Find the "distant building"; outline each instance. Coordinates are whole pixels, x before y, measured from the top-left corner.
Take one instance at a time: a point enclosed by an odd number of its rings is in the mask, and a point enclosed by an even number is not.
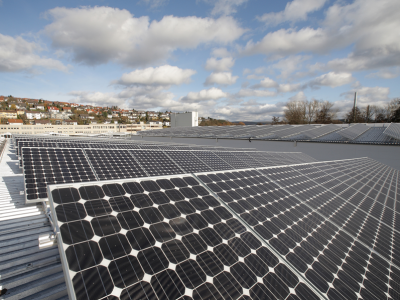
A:
[[[8,124],[11,125],[23,125],[23,121],[20,119],[8,119]]]
[[[48,107],[48,111],[51,113],[58,113],[59,111],[60,110],[56,107]]]
[[[39,119],[43,118],[42,117],[42,113],[41,112],[27,111],[26,110],[25,115],[28,120]]]
[[[0,110],[0,118],[11,119],[17,119],[17,111],[9,110]]]
[[[171,127],[191,127],[198,126],[198,112],[190,112],[186,113],[171,113],[171,117],[170,121]]]

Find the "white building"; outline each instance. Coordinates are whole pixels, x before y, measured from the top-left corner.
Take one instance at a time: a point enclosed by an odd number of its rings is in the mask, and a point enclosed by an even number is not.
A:
[[[171,119],[170,121],[171,127],[191,127],[198,126],[198,112],[190,112],[186,113],[171,113]]]

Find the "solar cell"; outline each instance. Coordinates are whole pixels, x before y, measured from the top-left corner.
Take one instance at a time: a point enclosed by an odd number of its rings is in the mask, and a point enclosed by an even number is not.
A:
[[[60,251],[70,297],[74,299],[137,299],[211,299],[248,299],[249,295],[252,299],[318,299],[317,295],[292,269],[287,267],[273,252],[210,194],[201,195],[194,189],[201,184],[194,178],[188,175],[163,177],[75,184],[49,187],[51,207],[57,224],[60,230],[58,234]],[[190,203],[170,198],[170,202],[161,205],[153,204],[145,209],[135,206],[131,208],[104,210],[105,207],[113,207],[107,195],[111,187],[121,196],[129,198],[148,195],[143,191],[157,189],[169,197],[166,191],[182,191],[186,188],[204,202],[202,211],[179,210],[178,202]],[[176,208],[181,215],[169,217],[162,208],[167,205]],[[102,205],[94,213],[86,208],[95,201],[102,201]],[[97,191],[98,198],[87,197],[88,191]],[[133,190],[127,186],[137,186]],[[164,190],[161,186],[170,187]]]

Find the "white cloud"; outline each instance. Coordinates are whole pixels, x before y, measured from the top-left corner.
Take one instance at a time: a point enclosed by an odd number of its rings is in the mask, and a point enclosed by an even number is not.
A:
[[[262,80],[261,81],[259,85],[261,87],[266,88],[270,88],[277,87],[278,85],[278,83],[270,78],[267,77]]]
[[[397,68],[386,68],[374,73],[369,74],[367,77],[377,77],[386,79],[390,79],[398,77],[400,74],[400,67],[395,67]]]
[[[214,5],[214,7],[211,12],[211,15],[230,15],[236,13],[237,9],[238,6],[242,5],[248,1],[249,0],[203,0],[206,2]]]
[[[282,78],[287,78],[295,71],[301,68],[304,61],[308,60],[312,57],[310,56],[294,55],[292,55],[288,57],[280,60],[278,62],[271,65],[271,68],[280,70],[280,75],[277,77]]]
[[[167,0],[141,0],[141,2],[145,3],[145,4],[150,6],[152,8],[156,8],[163,5],[167,2],[169,1]]]
[[[218,107],[214,110],[213,114],[216,118],[227,119],[233,121],[270,121],[272,118],[272,116],[281,116],[283,113],[283,106],[280,105],[280,103],[272,104],[267,103],[261,104],[251,101],[242,103],[240,106],[232,107],[234,106],[228,106]]]
[[[295,0],[286,4],[285,10],[277,13],[267,13],[258,18],[259,20],[264,22],[269,25],[276,25],[285,22],[293,22],[302,21],[306,20],[308,14],[318,10],[322,8],[327,1],[328,0]]]
[[[232,68],[235,62],[233,58],[231,57],[226,57],[219,59],[212,57],[213,58],[209,58],[206,62],[205,69],[207,70],[219,72],[228,71]]]
[[[191,76],[197,72],[195,70],[187,69],[182,69],[175,66],[165,65],[155,68],[151,67],[143,69],[138,69],[129,73],[123,74],[119,80],[114,83],[125,85],[131,85],[135,84],[142,85],[179,85],[185,83],[189,83]]]
[[[268,33],[258,42],[249,41],[242,52],[247,55],[260,54],[271,56],[278,55],[283,56],[306,52],[321,54],[330,52],[332,50],[354,45],[354,50],[347,58],[335,59],[328,63],[326,68],[339,72],[348,72],[400,65],[400,32],[395,29],[400,27],[400,19],[397,14],[400,9],[400,1],[396,0],[377,1],[373,0],[356,0],[349,4],[339,1],[327,9],[326,17],[319,28],[283,29]]]
[[[44,32],[50,37],[53,47],[63,50],[71,55],[74,61],[90,65],[102,64],[111,61],[120,63],[130,66],[143,66],[167,59],[172,52],[179,48],[185,49],[194,48],[201,44],[215,43],[220,44],[228,44],[240,37],[246,31],[231,17],[221,17],[217,19],[207,18],[165,16],[159,21],[151,21],[145,16],[137,18],[133,17],[130,12],[124,9],[105,7],[88,7],[72,8],[58,7],[48,11],[47,15],[52,18],[53,22],[45,27]]]
[[[223,85],[231,85],[235,83],[238,78],[238,76],[232,76],[232,73],[230,72],[216,72],[218,73],[213,73],[211,74],[206,78],[205,85],[210,85],[214,84]]]
[[[351,83],[355,80],[351,73],[341,72],[343,73],[330,72],[325,74],[324,74],[310,81],[308,85],[311,87],[328,86],[333,88],[336,87]]]
[[[206,90],[206,89],[202,90],[199,92],[189,92],[186,96],[181,99],[181,101],[190,103],[204,101],[211,100],[215,100],[227,97],[229,95],[228,94],[217,88],[213,87],[211,88]]]
[[[37,72],[38,68],[52,69],[66,72],[69,68],[61,62],[57,60],[40,56],[36,53],[42,50],[40,46],[36,43],[27,41],[21,37],[14,38],[6,35],[0,34],[0,72],[15,72],[20,71]]]
[[[225,48],[216,48],[212,50],[212,56],[218,58],[230,57],[231,55],[231,53]]]
[[[281,93],[293,92],[304,88],[301,84],[279,84],[277,88],[277,91]]]
[[[267,90],[263,90],[247,89],[242,89],[235,95],[238,97],[271,97],[276,95],[276,92]]]
[[[307,98],[303,91],[299,91],[297,94],[289,98],[289,100],[298,101],[303,101],[307,100]]]

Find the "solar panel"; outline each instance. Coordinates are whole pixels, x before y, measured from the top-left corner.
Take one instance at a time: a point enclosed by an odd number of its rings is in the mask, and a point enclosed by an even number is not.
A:
[[[215,171],[220,170],[228,170],[233,168],[229,165],[229,164],[212,152],[210,151],[193,151],[192,153],[203,162],[213,170]]]
[[[388,136],[389,136],[398,140],[400,140],[400,124],[396,123],[391,123],[385,130],[383,133]]]
[[[389,192],[398,182],[398,172],[371,160],[361,159],[336,163],[320,163],[305,165],[291,166],[233,172],[201,173],[196,174],[220,199],[265,240],[298,272],[310,281],[322,294],[331,299],[350,299],[360,297],[371,299],[388,299],[389,295],[395,299],[400,295],[399,287],[396,283],[399,263],[397,254],[399,242],[392,242],[391,237],[397,241],[399,236],[393,225],[394,218],[385,218],[379,203],[389,200]],[[362,174],[359,179],[364,179],[371,174],[371,168],[378,173],[366,182],[386,186],[387,190],[377,194],[375,205],[363,208],[356,208],[352,201],[360,201],[359,197],[351,198],[359,182],[353,180],[349,173]],[[383,194],[380,202],[377,198]],[[389,211],[394,214],[389,207],[385,211]],[[376,217],[382,215],[382,221]],[[379,209],[374,210],[377,204]],[[385,181],[379,182],[384,177]]]
[[[178,165],[167,156],[164,152],[155,150],[132,150],[131,153],[136,160],[149,176],[156,176],[178,174],[185,173]]]
[[[144,169],[137,163],[131,154],[132,153],[128,150],[99,149],[86,149],[83,151],[87,154],[88,159],[97,175],[100,180],[116,179],[129,178],[146,177],[148,176]]]
[[[369,129],[371,128],[363,124],[356,124],[354,125],[349,127],[343,130],[336,132],[340,135],[348,139],[352,140],[356,138],[360,135],[362,134]]]
[[[46,148],[28,148],[22,147],[22,154],[25,189],[26,203],[43,201],[47,200],[47,184],[69,183],[91,181],[96,180],[96,177],[88,162],[82,149],[68,149]]]
[[[165,153],[178,165],[187,173],[202,172],[207,172],[212,170],[192,153],[194,152],[188,151],[169,151]]]
[[[317,294],[276,255],[223,206],[192,176],[183,175],[165,177],[54,186],[49,187],[51,208],[59,231],[58,236],[61,259],[65,272],[70,299],[179,299],[318,299]]]

